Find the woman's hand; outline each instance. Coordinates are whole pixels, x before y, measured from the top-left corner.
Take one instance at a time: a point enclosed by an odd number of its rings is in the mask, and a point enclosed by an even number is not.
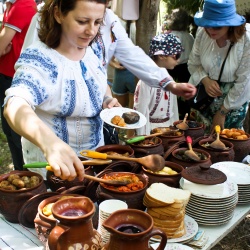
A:
[[[206,77],[202,79],[202,82],[208,95],[212,97],[217,97],[222,95],[222,90],[221,92],[220,87],[218,83],[216,82],[218,81],[213,80],[208,77]]]
[[[103,105],[103,109],[107,108],[118,107],[122,107],[121,105],[116,98],[114,98],[111,96],[105,96],[104,98]]]

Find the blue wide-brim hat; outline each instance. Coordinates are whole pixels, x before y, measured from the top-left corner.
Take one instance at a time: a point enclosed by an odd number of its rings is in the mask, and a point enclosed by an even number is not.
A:
[[[236,9],[235,2],[234,0],[205,0],[203,10],[203,12],[197,12],[194,17],[194,21],[197,26],[205,27],[209,28],[210,27],[216,27],[235,26],[239,26],[245,23],[246,21],[244,17],[236,13]]]
[[[161,34],[157,35],[151,39],[150,43],[149,56],[152,57],[155,55],[174,55],[181,54],[184,50],[184,48],[182,47],[180,39],[174,35],[170,33],[166,34]]]

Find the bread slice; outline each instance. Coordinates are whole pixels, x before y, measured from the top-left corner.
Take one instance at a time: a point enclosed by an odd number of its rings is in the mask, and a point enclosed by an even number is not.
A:
[[[170,187],[162,183],[153,183],[146,191],[146,193],[151,199],[157,203],[163,204],[167,205],[175,203],[181,203],[186,205],[190,199],[191,193],[189,190],[184,190],[176,188]]]
[[[170,209],[166,207],[162,208],[151,208],[153,212],[155,212],[161,215],[168,216],[176,216],[184,210],[185,212],[185,209]]]

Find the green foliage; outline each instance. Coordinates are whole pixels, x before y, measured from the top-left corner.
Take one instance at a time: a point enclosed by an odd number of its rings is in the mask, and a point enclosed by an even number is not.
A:
[[[170,14],[171,10],[182,7],[183,8],[190,12],[191,15],[194,15],[200,8],[201,10],[204,2],[204,0],[161,0],[166,3],[167,7],[168,14],[169,12]]]

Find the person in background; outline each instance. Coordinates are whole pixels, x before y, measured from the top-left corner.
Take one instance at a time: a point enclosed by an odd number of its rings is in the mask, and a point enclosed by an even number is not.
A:
[[[111,9],[107,8],[105,14],[104,23],[101,27],[101,31],[97,38],[92,44],[92,48],[98,52],[102,46],[104,52],[99,54],[99,57],[106,69],[110,61],[113,56],[128,70],[139,79],[140,79],[150,86],[170,91],[178,96],[182,96],[187,99],[191,98],[196,94],[196,89],[192,84],[186,83],[176,83],[165,68],[159,68],[145,52],[139,47],[135,45],[128,36],[118,17]],[[23,49],[27,48],[31,44],[38,39],[37,32],[39,29],[39,12],[33,18],[29,29],[27,33],[23,47]],[[107,6],[108,6],[110,1],[108,1]]]
[[[165,91],[160,89],[150,87],[140,80],[136,86],[134,102],[134,109],[142,113],[147,119],[147,124],[141,128],[137,129],[136,131],[138,135],[149,135],[152,129],[159,127],[168,127],[172,125],[175,121],[179,120],[178,111],[177,101],[177,97],[169,91]],[[169,33],[170,34],[161,34],[153,37],[150,43],[149,55],[155,62],[158,66],[164,68],[169,69],[173,69],[177,64],[183,50],[180,40],[173,34]]]
[[[205,112],[201,113],[196,110],[191,111],[196,120],[204,123],[206,127],[206,133],[213,132],[215,126],[219,124],[221,128],[242,128],[250,98],[250,24],[246,24],[245,18],[237,14],[234,0],[205,0],[203,12],[198,12],[194,17],[195,24],[200,27],[197,32],[192,50],[188,62],[188,68],[191,74],[190,83],[196,85],[201,81],[208,95],[215,98],[213,102]],[[228,50],[231,43],[233,44],[226,61],[220,84],[217,81],[221,67]]]
[[[25,163],[30,163],[40,161],[45,161],[53,167],[55,175],[62,179],[73,180],[77,175],[81,181],[84,176],[84,167],[79,158],[81,151],[85,149],[93,150],[104,144],[102,129],[104,124],[99,115],[102,109],[120,105],[117,100],[111,96],[111,91],[107,83],[107,75],[102,63],[95,53],[100,54],[102,50],[94,52],[90,45],[97,35],[103,22],[105,12],[106,0],[65,0],[61,1],[47,0],[40,13],[41,23],[38,35],[40,40],[35,42],[23,51],[15,66],[16,70],[11,87],[6,92],[5,107],[4,114],[10,125],[16,132],[22,136],[22,141]],[[46,169],[40,169],[40,173],[46,178]]]
[[[5,96],[5,92],[11,85],[12,79],[15,71],[14,66],[20,54],[24,39],[30,23],[32,18],[36,12],[36,4],[34,0],[8,0],[4,3],[6,4],[6,9],[4,13],[1,31],[0,34],[0,95],[1,115],[1,119],[2,127],[3,131],[6,136],[12,159],[15,170],[23,170],[23,158],[21,142],[21,137],[11,129],[3,115],[3,105]]]
[[[178,65],[173,69],[168,69],[169,74],[172,76],[175,81],[180,82],[188,82],[190,77],[190,73],[189,73],[187,64],[190,52],[191,52],[194,41],[194,37],[190,32],[190,25],[192,24],[193,18],[189,15],[187,11],[181,8],[171,10],[171,14],[167,15],[163,26],[163,33],[171,33],[179,38],[184,49],[179,60],[178,61]],[[183,119],[186,113],[190,113],[190,108],[188,102],[181,97],[177,98],[180,119]]]

